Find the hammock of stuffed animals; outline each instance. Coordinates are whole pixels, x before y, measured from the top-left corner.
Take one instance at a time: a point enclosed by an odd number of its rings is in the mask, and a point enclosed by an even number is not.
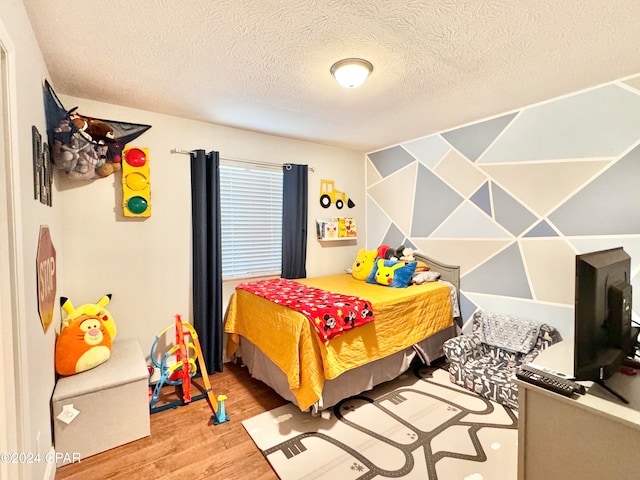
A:
[[[148,130],[152,126],[119,121],[107,120],[81,115],[76,111],[77,107],[70,110],[66,110],[56,95],[49,82],[45,80],[44,87],[45,110],[47,127],[47,133],[52,161],[55,167],[64,171],[69,178],[83,180],[106,177],[120,169],[122,152],[127,143],[132,141]]]

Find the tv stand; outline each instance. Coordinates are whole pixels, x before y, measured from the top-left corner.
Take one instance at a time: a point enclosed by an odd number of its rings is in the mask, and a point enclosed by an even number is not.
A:
[[[566,397],[517,379],[519,400],[518,451],[518,480],[578,479],[587,480],[615,479],[620,480],[637,480],[640,469],[640,456],[637,451],[640,444],[640,374],[632,376],[616,373],[607,380],[607,385],[625,397],[630,404],[621,403],[599,384],[584,382],[588,389],[587,394]],[[567,374],[572,372],[573,356],[573,342],[562,341],[551,346],[539,354],[534,361],[537,365]]]
[[[608,386],[605,382],[605,380],[598,380],[594,383],[596,383],[613,395],[617,397],[619,399],[626,404],[630,404],[628,403],[630,402],[621,395]]]

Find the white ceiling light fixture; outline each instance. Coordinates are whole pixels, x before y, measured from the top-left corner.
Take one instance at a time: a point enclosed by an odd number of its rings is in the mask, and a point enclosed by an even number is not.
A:
[[[347,58],[334,63],[331,67],[330,71],[340,85],[346,88],[356,88],[362,85],[371,73],[373,70],[373,65],[369,62],[365,60],[357,58]]]

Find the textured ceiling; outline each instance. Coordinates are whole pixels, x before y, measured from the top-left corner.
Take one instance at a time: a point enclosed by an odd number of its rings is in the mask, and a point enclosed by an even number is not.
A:
[[[640,72],[640,1],[630,0],[397,0],[160,0],[130,1],[24,0],[57,93],[364,151],[370,151],[451,128],[554,97]],[[333,62],[346,57],[362,57],[373,63],[375,71],[363,87],[351,91],[338,86],[328,71]]]

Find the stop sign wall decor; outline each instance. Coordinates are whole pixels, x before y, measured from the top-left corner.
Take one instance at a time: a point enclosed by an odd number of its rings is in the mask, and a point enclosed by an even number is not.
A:
[[[52,321],[56,294],[56,252],[52,242],[50,232],[48,226],[41,225],[39,235],[38,248],[36,261],[37,267],[37,285],[38,307],[40,317],[45,334],[46,333]]]

